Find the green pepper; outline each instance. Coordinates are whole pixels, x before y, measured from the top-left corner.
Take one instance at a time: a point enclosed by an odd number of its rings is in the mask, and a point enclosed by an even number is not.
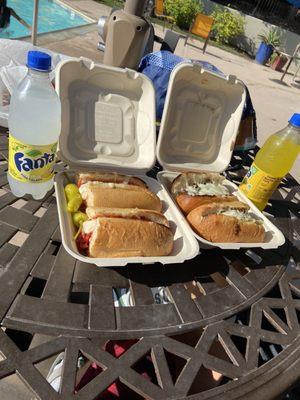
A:
[[[82,203],[82,199],[81,196],[76,195],[78,196],[74,197],[69,201],[68,202],[67,207],[68,211],[73,213],[78,211]]]
[[[88,220],[88,218],[86,214],[82,212],[79,211],[72,214],[72,219],[75,226],[78,227],[78,230],[74,237],[74,240],[76,240],[81,232],[82,230],[83,223]]]
[[[82,198],[78,188],[75,184],[69,184],[65,186],[65,192],[68,204],[67,203],[67,208],[69,212],[77,212],[79,209],[82,203]]]
[[[79,211],[74,213],[73,213],[72,217],[74,225],[79,228],[80,227],[82,226],[83,222],[87,221],[88,219],[87,215],[84,213]]]
[[[78,187],[77,188],[76,184],[67,184],[65,187],[65,192],[68,202],[72,198],[79,194],[80,196],[80,193]]]

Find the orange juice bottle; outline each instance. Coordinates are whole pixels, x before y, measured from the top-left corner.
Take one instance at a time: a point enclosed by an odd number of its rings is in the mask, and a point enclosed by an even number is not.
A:
[[[300,151],[300,114],[294,114],[290,120],[288,126],[284,129],[276,133],[269,137],[257,154],[251,167],[240,186],[240,190],[261,210],[265,208],[270,198],[280,183],[283,178],[291,169]]]

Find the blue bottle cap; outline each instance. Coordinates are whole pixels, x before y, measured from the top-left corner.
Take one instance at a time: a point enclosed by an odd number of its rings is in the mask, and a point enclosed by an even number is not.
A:
[[[299,113],[295,113],[291,118],[289,121],[289,123],[298,128],[300,128],[300,115]]]
[[[51,71],[51,56],[46,53],[38,51],[30,51],[28,52],[27,61],[27,67],[38,71],[48,72]]]

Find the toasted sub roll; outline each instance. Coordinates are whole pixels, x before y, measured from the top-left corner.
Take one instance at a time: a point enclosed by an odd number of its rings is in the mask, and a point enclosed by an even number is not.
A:
[[[79,190],[87,207],[98,207],[103,208],[107,207],[114,208],[137,208],[158,211],[162,211],[162,204],[160,199],[156,195],[146,188],[139,186],[123,184],[107,183],[93,181],[95,182],[88,182],[80,186]]]
[[[84,184],[90,181],[96,181],[106,183],[115,183],[133,185],[144,187],[146,188],[147,186],[145,182],[139,178],[131,176],[110,172],[89,172],[85,173],[76,173],[76,182],[79,187]]]
[[[186,215],[187,215],[194,209],[200,206],[207,204],[215,203],[222,202],[220,203],[227,202],[233,202],[237,200],[238,199],[234,196],[230,195],[226,196],[209,196],[205,195],[201,196],[191,196],[185,193],[181,193],[183,194],[179,194],[176,198],[176,201],[180,208],[184,213]]]
[[[181,209],[184,213],[186,215],[194,209],[202,205],[214,202],[229,202],[236,201],[236,197],[230,194],[229,188],[224,184],[225,178],[217,173],[211,173],[201,172],[197,173],[189,172],[179,175],[173,182],[171,188],[172,194]]]
[[[188,214],[187,219],[195,231],[205,239],[211,242],[226,243],[259,243],[264,242],[265,232],[263,225],[263,221],[249,213],[249,207],[245,204],[238,201],[230,203],[215,203],[203,205],[194,209]]]
[[[171,189],[172,194],[176,197],[179,194],[185,191],[188,186],[199,184],[203,184],[212,182],[216,184],[223,184],[225,177],[217,173],[211,172],[187,172],[181,174],[175,178],[172,184]]]
[[[173,233],[169,228],[162,224],[152,221],[150,217],[142,220],[134,219],[128,215],[126,218],[122,217],[99,217],[92,220],[88,221],[83,224],[83,235],[90,235],[88,250],[88,255],[95,258],[118,257],[142,257],[167,256],[172,252],[173,246]]]
[[[166,217],[162,214],[158,212],[152,210],[132,209],[133,208],[128,209],[124,208],[125,209],[109,208],[99,208],[89,207],[86,209],[86,213],[89,219],[94,219],[99,217],[114,218],[127,218],[141,220],[146,220],[161,224],[169,228],[170,226],[169,222]]]

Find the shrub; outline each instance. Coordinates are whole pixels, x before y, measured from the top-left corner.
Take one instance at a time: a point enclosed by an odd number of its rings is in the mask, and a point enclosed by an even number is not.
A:
[[[231,38],[244,34],[244,18],[240,16],[235,15],[227,9],[222,9],[216,6],[212,14],[213,19],[214,17],[213,33],[215,38],[218,43],[228,43]]]
[[[268,45],[270,45],[274,48],[276,48],[280,46],[281,42],[281,34],[278,28],[271,28],[269,31],[262,34],[259,34],[258,36],[261,40],[263,42]]]
[[[179,28],[188,30],[196,14],[203,11],[203,6],[199,0],[166,0],[165,4],[165,8],[168,15],[172,16],[175,20],[176,24]]]

